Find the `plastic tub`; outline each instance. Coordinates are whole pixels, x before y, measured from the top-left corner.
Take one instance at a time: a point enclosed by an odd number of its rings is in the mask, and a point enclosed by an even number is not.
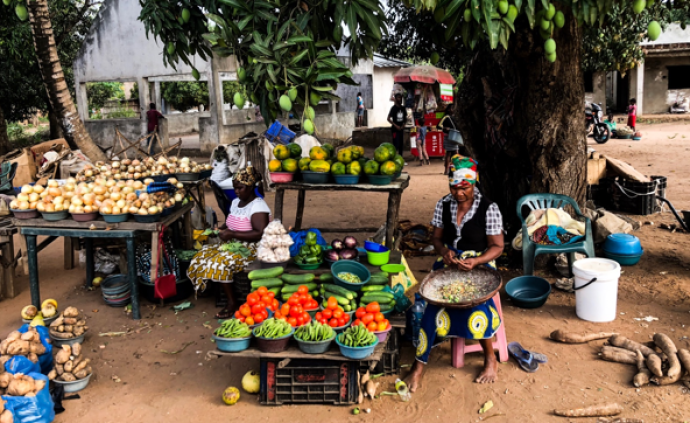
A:
[[[304,182],[311,183],[328,183],[330,174],[328,173],[308,171],[302,171],[301,173]]]
[[[176,285],[176,294],[172,297],[164,299],[163,302],[167,304],[183,300],[189,298],[194,292],[194,287],[191,281],[186,276],[186,269],[182,273],[182,263],[190,263],[180,261],[180,272],[184,275],[182,279],[178,279]],[[143,295],[150,303],[159,304],[161,303],[161,299],[155,297],[155,286],[153,283],[149,283],[140,278],[139,279],[140,295]]]
[[[618,283],[621,271],[620,264],[613,260],[600,258],[584,258],[573,263],[574,287],[576,294],[576,314],[581,319],[593,322],[609,322],[615,320],[616,316],[617,303]],[[592,282],[593,278],[597,280]]]
[[[153,223],[158,221],[162,214],[163,213],[157,213],[159,214],[151,215],[144,215],[134,214],[132,215],[137,222],[142,223]]]
[[[102,281],[101,286],[101,290],[103,295],[107,295],[111,296],[123,293],[129,291],[131,288],[127,275],[123,274],[115,274],[107,277]]]
[[[333,175],[336,183],[338,184],[347,185],[351,185],[359,183],[360,175]]]
[[[43,219],[47,221],[57,221],[66,220],[69,215],[69,211],[67,210],[63,210],[65,211],[53,212],[41,212]]]
[[[48,318],[44,318],[43,321],[45,326],[49,326],[54,320],[56,320],[60,313],[59,311],[52,317]],[[30,324],[32,321],[32,319],[28,320],[26,319],[22,319],[23,323],[25,323]]]
[[[637,254],[631,255],[625,255],[612,253],[604,249],[604,255],[608,258],[617,262],[622,266],[629,266],[636,265],[640,260],[643,255],[643,251]]]
[[[209,170],[204,170],[199,173],[199,175],[200,179],[204,179],[208,178],[212,175],[213,169],[207,169]]]
[[[256,341],[256,345],[259,351],[266,353],[278,353],[286,350],[290,340],[293,335],[295,331],[295,328],[292,328],[291,332],[287,335],[280,338],[273,339],[269,339],[255,336],[255,330],[251,331],[255,337]]]
[[[506,285],[505,289],[507,294],[515,306],[528,309],[541,307],[546,302],[551,290],[551,286],[547,280],[536,276],[522,276],[510,280]]]
[[[375,348],[379,342],[378,337],[372,345],[364,347],[349,347],[344,345],[339,341],[337,335],[335,341],[338,346],[339,346],[341,354],[347,358],[355,360],[360,360],[365,358],[372,354]]]
[[[370,241],[366,240],[368,241],[365,241],[364,246],[365,251],[369,252],[380,253],[388,251],[390,251],[388,248],[383,245]]]
[[[349,260],[341,260],[332,264],[331,269],[335,284],[352,291],[360,291],[362,286],[369,282],[371,274],[365,266],[355,261]],[[355,274],[361,279],[361,283],[357,284],[348,282],[343,280],[338,277],[338,273],[342,272],[347,272]]]
[[[297,342],[299,348],[303,353],[308,354],[322,354],[328,351],[336,335],[334,334],[331,338],[323,341],[303,341],[299,339],[295,338]]]
[[[64,393],[74,393],[82,390],[86,388],[89,383],[91,376],[94,374],[92,373],[82,379],[78,380],[69,382],[54,380],[52,382],[63,387]]]
[[[389,175],[367,175],[368,182],[373,185],[387,185],[391,183],[393,179],[393,177]]]
[[[616,255],[629,256],[642,254],[643,250],[639,239],[635,236],[623,233],[616,233],[608,236],[605,241],[603,247],[604,251]]]
[[[80,222],[84,222],[93,221],[97,219],[99,215],[98,211],[90,213],[71,213],[71,215],[74,221]]]
[[[367,251],[367,256],[369,264],[376,266],[386,265],[388,263],[390,256],[390,250],[383,252],[375,252]]]
[[[283,183],[292,182],[294,179],[294,173],[286,172],[271,172],[270,174],[270,178],[272,182],[277,183]]]
[[[406,271],[406,267],[404,265],[400,264],[387,264],[380,267],[381,271],[388,273],[399,273],[404,272]]]
[[[80,335],[80,336],[69,339],[57,339],[55,338],[51,335],[49,335],[51,340],[54,347],[60,347],[63,345],[67,345],[71,346],[75,344],[76,343],[83,343],[85,335],[84,334]]]
[[[245,350],[249,347],[251,341],[252,335],[244,338],[223,338],[213,335],[212,338],[215,342],[219,351],[226,352],[239,352]]]
[[[39,213],[37,210],[33,209],[22,210],[18,210],[10,209],[16,219],[23,220],[37,218]]]
[[[384,342],[387,340],[388,334],[392,329],[392,327],[389,323],[389,328],[383,331],[377,331],[373,332],[376,336],[378,340],[378,342]]]
[[[306,264],[294,263],[299,269],[304,270],[314,270],[319,268],[323,262],[324,261],[314,264]]]
[[[201,173],[198,172],[194,173],[178,173],[174,175],[180,182],[194,182],[199,180],[200,178],[200,174]],[[173,176],[171,175],[166,175],[168,176],[168,178]]]
[[[101,214],[105,222],[112,223],[118,223],[125,222],[129,219],[129,215],[128,213],[124,213],[122,214]]]

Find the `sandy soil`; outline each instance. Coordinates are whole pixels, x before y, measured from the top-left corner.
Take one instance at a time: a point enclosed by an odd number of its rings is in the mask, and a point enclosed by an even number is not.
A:
[[[474,422],[482,420],[477,412],[488,399],[496,405],[486,415],[494,422],[552,422],[573,420],[553,416],[551,410],[617,401],[625,408],[624,417],[644,418],[646,422],[681,422],[690,420],[690,395],[679,385],[635,389],[630,382],[635,372],[632,366],[605,362],[596,357],[601,341],[583,345],[557,344],[546,339],[552,330],[619,332],[639,341],[649,341],[655,332],[665,332],[677,341],[678,346],[688,348],[690,332],[690,257],[688,235],[658,229],[659,222],[674,220],[669,213],[640,219],[654,221],[655,226],[645,226],[638,232],[646,251],[640,265],[625,269],[620,282],[617,320],[607,324],[588,323],[575,317],[575,295],[554,291],[546,305],[538,310],[517,309],[503,296],[504,318],[509,341],[520,341],[524,347],[547,354],[550,361],[534,374],[525,373],[512,360],[499,366],[499,382],[482,386],[472,383],[482,363],[480,354],[469,355],[464,369],[451,368],[449,342],[434,350],[422,387],[408,404],[389,396],[363,405],[372,409],[371,414],[350,415],[351,407],[309,406],[260,407],[254,397],[243,393],[240,403],[230,409],[219,400],[226,386],[238,386],[245,371],[258,368],[258,360],[226,358],[204,361],[205,352],[212,348],[209,338],[216,321],[212,317],[217,311],[212,298],[194,300],[195,308],[175,315],[172,311],[155,307],[142,300],[144,320],[134,322],[119,309],[105,307],[98,293],[83,290],[84,270],[62,270],[62,244],[55,243],[40,254],[42,298],[55,297],[62,306],[74,305],[85,311],[91,328],[85,343],[87,354],[94,362],[95,375],[79,400],[65,402],[66,412],[56,417],[57,422],[125,421],[132,422],[245,421],[305,421],[309,418],[333,421],[399,422],[402,415],[407,420]],[[668,198],[679,208],[690,208],[690,192],[687,188],[690,177],[689,151],[690,132],[685,124],[660,124],[641,128],[646,137],[640,142],[614,140],[595,148],[631,163],[644,173],[669,176]],[[378,226],[385,217],[386,199],[378,195],[342,194],[308,195],[305,225]],[[404,193],[401,218],[422,222],[430,220],[435,202],[448,191],[440,160],[435,160],[430,168],[411,165],[406,169],[412,176],[411,187]],[[27,276],[19,277],[20,294],[14,299],[0,302],[0,334],[5,334],[20,325],[19,309],[30,302]],[[430,257],[410,260],[418,278],[424,278],[431,265]],[[150,328],[126,337],[102,337],[98,334],[146,326]],[[414,353],[408,343],[403,349],[402,363],[411,365]],[[287,194],[286,216],[294,216],[295,194]],[[394,377],[383,378],[382,390],[393,390]],[[660,320],[648,323],[634,320],[648,315]],[[505,275],[504,281],[520,273],[515,271]],[[191,341],[189,346],[177,354],[164,353],[179,350]]]

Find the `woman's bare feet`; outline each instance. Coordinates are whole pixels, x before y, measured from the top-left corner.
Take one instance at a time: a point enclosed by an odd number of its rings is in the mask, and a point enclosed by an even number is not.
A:
[[[420,362],[415,360],[411,371],[405,379],[405,382],[407,385],[410,393],[414,393],[420,385],[422,379],[424,367],[425,365]]]
[[[494,383],[497,379],[498,363],[494,356],[493,360],[488,360],[485,364],[484,368],[475,380],[476,383],[484,384],[487,383]]]

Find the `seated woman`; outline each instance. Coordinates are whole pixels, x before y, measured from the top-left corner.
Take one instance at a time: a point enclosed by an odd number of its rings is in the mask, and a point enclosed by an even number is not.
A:
[[[221,230],[218,235],[222,241],[242,244],[244,248],[233,251],[224,251],[220,249],[221,245],[207,245],[195,255],[190,264],[188,271],[188,276],[195,286],[195,290],[204,289],[208,280],[221,283],[228,299],[228,306],[215,316],[220,319],[226,319],[232,316],[236,303],[230,285],[235,274],[244,270],[255,258],[257,246],[270,219],[271,212],[266,202],[255,194],[255,187],[258,183],[261,191],[261,175],[250,167],[246,169],[240,170],[233,178],[233,184],[237,197],[232,202],[226,222],[227,229]]]
[[[437,203],[431,224],[434,228],[433,241],[435,249],[441,255],[434,267],[434,271],[446,267],[452,267],[462,271],[470,271],[477,266],[486,265],[495,269],[494,260],[503,253],[504,243],[502,217],[497,205],[483,196],[475,186],[477,179],[477,164],[473,159],[456,155],[451,158],[450,193]],[[484,352],[484,369],[474,381],[478,383],[492,383],[496,381],[498,364],[491,339],[500,327],[501,321],[492,298],[484,303],[469,309],[447,309],[427,303],[422,321],[416,353],[416,361],[407,380],[411,393],[418,388],[424,368],[437,337],[457,337],[478,340]]]

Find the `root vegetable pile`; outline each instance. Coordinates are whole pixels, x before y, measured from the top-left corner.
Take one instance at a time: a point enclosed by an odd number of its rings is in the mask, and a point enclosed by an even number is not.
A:
[[[46,350],[45,346],[41,343],[40,336],[37,330],[30,326],[27,331],[23,334],[17,331],[11,332],[6,339],[0,342],[0,367],[4,368],[5,363],[14,356],[24,356],[34,363],[38,363],[38,356],[44,354]]]
[[[92,369],[90,365],[90,359],[82,357],[82,344],[76,343],[71,346],[67,345],[63,345],[57,351],[54,356],[54,369],[48,375],[48,379],[66,382],[71,382],[86,378],[92,373]]]
[[[88,329],[85,318],[83,317],[75,307],[68,307],[60,315],[57,319],[50,324],[49,332],[52,338],[57,339],[72,339],[83,335]]]

